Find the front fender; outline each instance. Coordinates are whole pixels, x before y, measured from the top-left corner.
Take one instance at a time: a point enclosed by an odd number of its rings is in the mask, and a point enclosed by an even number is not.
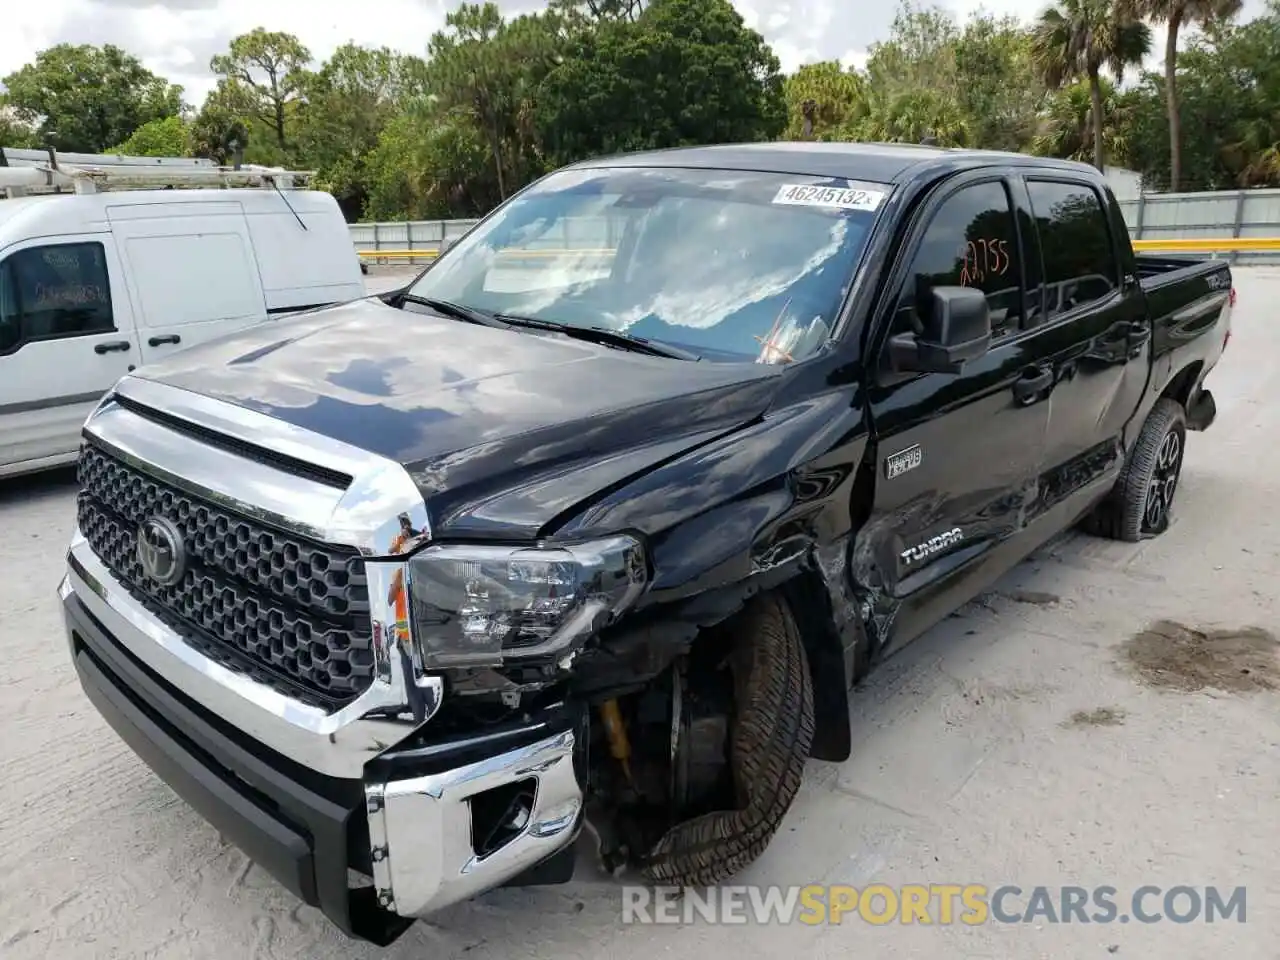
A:
[[[634,615],[602,639],[604,648],[620,657],[610,672],[612,682],[656,675],[690,643],[699,630],[730,617],[759,589],[785,588],[800,619],[814,683],[820,731],[813,755],[839,760],[848,754],[847,687],[855,678],[855,662],[864,645],[846,561],[853,530],[852,506],[858,469],[868,444],[863,415],[847,390],[836,390],[777,409],[756,423],[708,443],[619,488],[576,513],[553,532],[553,538],[589,538],[629,528],[647,536],[653,568],[652,587]]]

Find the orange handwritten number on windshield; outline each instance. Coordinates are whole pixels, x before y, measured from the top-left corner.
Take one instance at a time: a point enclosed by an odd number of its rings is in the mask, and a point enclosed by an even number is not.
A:
[[[961,285],[970,286],[983,283],[988,277],[1002,276],[1007,273],[1011,262],[1006,241],[1002,239],[967,241],[964,249],[960,281]]]

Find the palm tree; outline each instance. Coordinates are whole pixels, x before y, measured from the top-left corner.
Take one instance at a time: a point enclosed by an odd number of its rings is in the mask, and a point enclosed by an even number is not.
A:
[[[1242,0],[1132,0],[1136,14],[1166,25],[1166,37],[1164,71],[1170,142],[1170,177],[1169,190],[1174,193],[1179,189],[1182,163],[1180,115],[1176,88],[1177,44],[1180,28],[1188,23],[1204,28],[1215,22],[1232,19],[1242,9]]]
[[[1090,90],[1087,81],[1079,80],[1068,85],[1050,97],[1044,108],[1030,145],[1032,154],[1089,162],[1093,155],[1092,110]],[[1101,77],[1104,124],[1104,143],[1107,156],[1114,158],[1126,154],[1128,145],[1124,137],[1126,113],[1125,106],[1113,83],[1107,77]]]
[[[1151,31],[1136,15],[1127,0],[1123,4],[1108,0],[1060,0],[1059,6],[1046,9],[1033,28],[1033,55],[1038,72],[1048,88],[1059,89],[1077,79],[1087,79],[1090,93],[1094,166],[1104,170],[1105,158],[1103,95],[1100,74],[1104,66],[1120,81],[1126,68],[1139,64],[1151,49]]]
[[[856,72],[846,69],[836,60],[803,65],[784,81],[784,93],[788,106],[787,139],[818,140],[839,139],[843,129],[867,111],[862,79]]]

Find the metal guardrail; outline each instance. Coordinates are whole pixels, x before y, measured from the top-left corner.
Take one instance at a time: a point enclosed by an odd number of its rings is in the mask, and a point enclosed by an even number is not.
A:
[[[1280,238],[1168,238],[1132,240],[1132,246],[1137,251],[1160,251],[1174,253],[1228,253],[1251,252],[1280,252]],[[531,259],[572,255],[611,255],[615,251],[610,248],[556,248],[552,249],[510,249],[502,251],[501,255],[515,259]],[[364,249],[356,251],[361,258],[374,261],[429,260],[439,255],[438,247],[406,250],[384,249]]]
[[[510,248],[500,251],[499,256],[517,259],[591,255],[607,256],[616,253],[615,248],[576,248],[524,249]],[[413,250],[357,250],[358,255],[364,259],[375,260],[433,259],[439,254],[438,247]]]

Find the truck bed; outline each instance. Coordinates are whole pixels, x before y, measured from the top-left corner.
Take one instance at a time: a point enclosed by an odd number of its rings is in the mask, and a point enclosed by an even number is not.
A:
[[[1200,259],[1141,254],[1134,254],[1142,287],[1149,294],[1154,290],[1194,277],[1205,276],[1218,272],[1229,272],[1228,261],[1209,258]]]

